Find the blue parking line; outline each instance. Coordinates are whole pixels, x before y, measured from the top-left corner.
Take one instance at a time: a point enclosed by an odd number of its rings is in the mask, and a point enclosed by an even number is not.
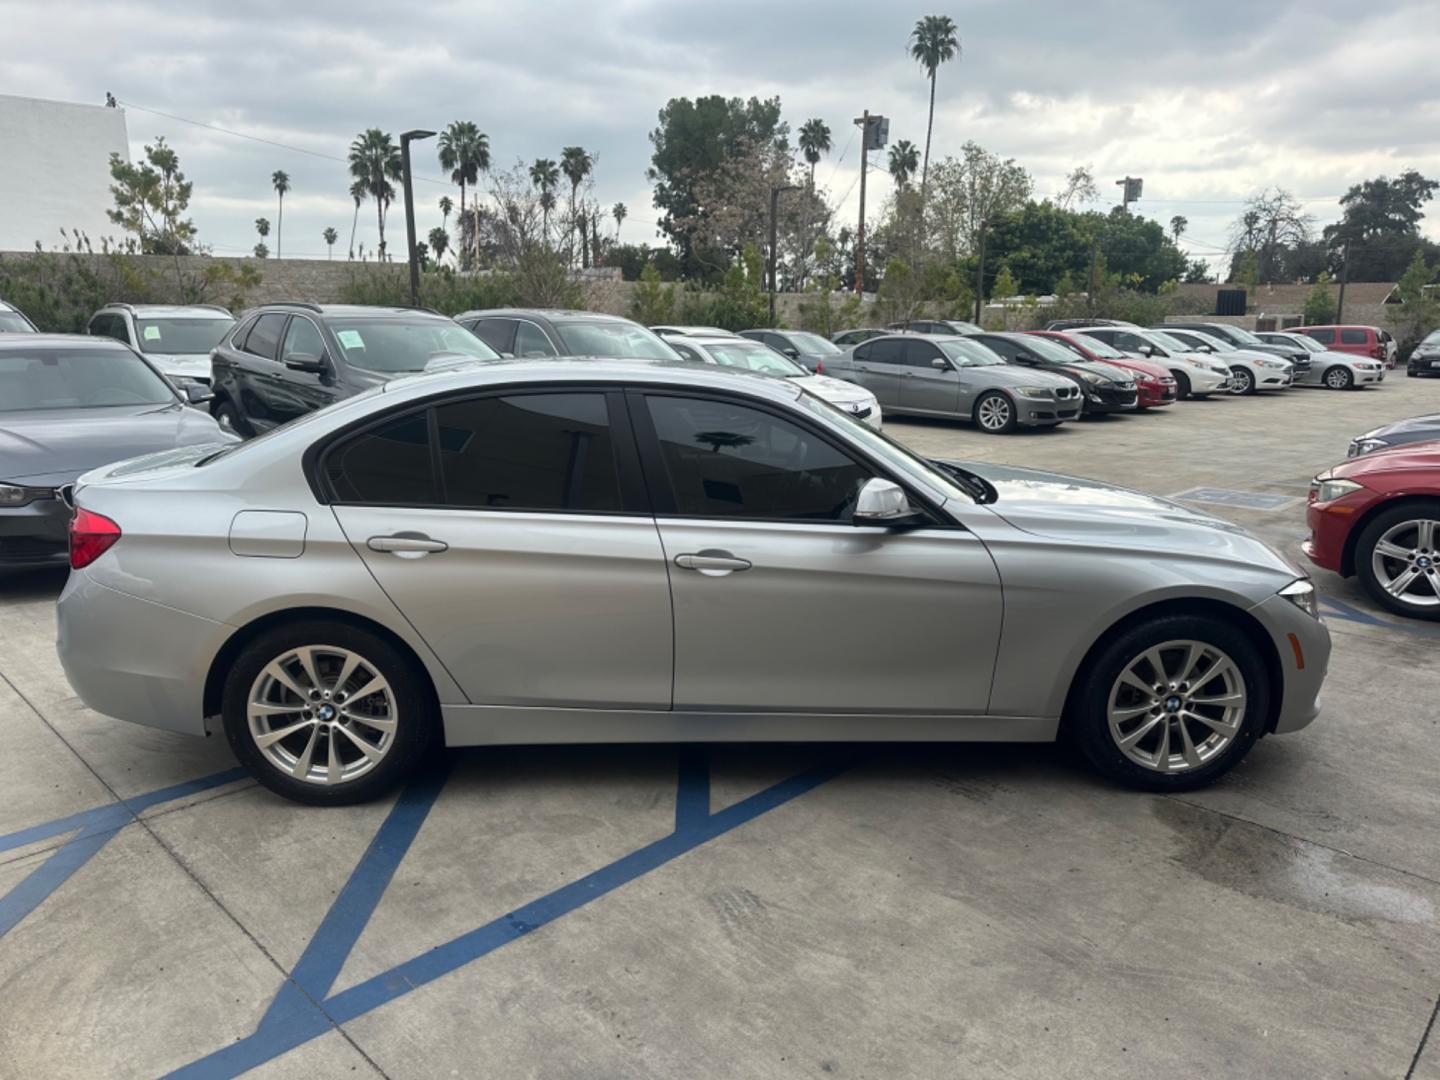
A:
[[[695,746],[683,746],[679,753],[679,775],[675,803],[675,833],[703,824],[710,817],[710,775],[706,753],[703,748]]]
[[[137,820],[140,812],[157,805],[242,779],[246,775],[243,769],[236,768],[67,816],[0,836],[0,851],[10,850],[71,832],[77,833],[0,899],[0,934],[2,938],[102,849],[121,829]]]
[[[236,1076],[273,1059],[329,1031],[334,1026],[353,1020],[539,929],[704,844],[808,792],[847,770],[848,764],[814,769],[790,778],[712,814],[708,812],[708,769],[702,784],[695,774],[695,759],[682,757],[680,782],[677,788],[677,826],[676,831],[552,892],[323,1001],[318,1005],[298,992],[290,997],[286,1011],[270,1010],[255,1033],[176,1070],[167,1076],[200,1080]],[[702,786],[707,804],[702,820],[698,811]]]
[[[1320,604],[1327,609],[1324,614],[1360,624],[1379,627],[1408,634],[1432,638],[1436,636],[1434,625],[1427,623],[1409,623],[1392,621],[1374,616],[1345,602],[1330,596],[1321,596]]]

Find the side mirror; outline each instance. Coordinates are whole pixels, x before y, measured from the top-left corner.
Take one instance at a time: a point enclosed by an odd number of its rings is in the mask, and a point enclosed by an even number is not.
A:
[[[951,370],[951,365],[944,358],[936,357],[931,360],[931,367],[938,370],[943,371]]]
[[[193,383],[186,383],[183,388],[183,393],[189,405],[198,405],[213,400],[216,396],[209,387],[201,384]]]
[[[284,359],[284,366],[289,369],[303,372],[318,373],[324,372],[327,368],[326,362],[322,357],[305,353],[290,353]]]
[[[921,517],[909,503],[904,491],[899,485],[881,478],[872,478],[865,482],[858,493],[856,506],[852,516],[852,523],[856,525],[897,525],[917,522]]]
[[[1154,354],[1154,348],[1148,344],[1141,344],[1137,350],[1142,356],[1149,357]]]
[[[800,353],[795,347],[791,346],[783,349],[782,354],[793,360],[798,360]]]

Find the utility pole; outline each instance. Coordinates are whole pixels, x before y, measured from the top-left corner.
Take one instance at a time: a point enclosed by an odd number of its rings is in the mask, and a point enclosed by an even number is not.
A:
[[[1115,181],[1117,186],[1122,186],[1122,210],[1127,214],[1129,204],[1140,199],[1143,188],[1143,180],[1139,178],[1132,178],[1127,175],[1124,179]]]
[[[1348,266],[1350,246],[1350,241],[1347,237],[1342,250],[1342,262],[1335,320],[1337,324],[1343,323],[1343,314],[1346,286],[1348,275]]]
[[[778,197],[783,192],[798,190],[797,185],[787,185],[771,186],[770,198],[768,281],[769,289],[769,326],[776,326],[775,310],[777,285],[776,279],[777,259],[777,223]]]
[[[1094,238],[1092,242],[1089,276],[1089,282],[1087,292],[1087,314],[1093,318],[1094,312],[1094,303],[1098,257],[1098,238]]]
[[[882,116],[872,116],[867,110],[853,122],[862,127],[859,224],[857,234],[856,265],[856,295],[863,294],[864,286],[865,218],[866,176],[869,150],[882,149],[888,140],[888,119]]]
[[[986,247],[986,232],[988,221],[982,218],[979,225],[978,263],[976,285],[975,315],[974,320],[975,324],[983,326],[981,319],[984,293],[984,271]]]
[[[414,215],[413,193],[409,146],[411,141],[433,137],[436,133],[432,131],[416,129],[402,133],[400,138],[404,203],[406,216],[407,236],[407,253],[409,268],[411,302],[412,306],[419,306],[419,268],[416,256],[416,235]]]

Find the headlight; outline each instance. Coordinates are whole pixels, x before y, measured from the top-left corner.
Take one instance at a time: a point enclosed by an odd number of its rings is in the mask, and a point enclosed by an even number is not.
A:
[[[1351,493],[1362,489],[1362,485],[1350,480],[1341,478],[1317,478],[1311,486],[1314,493],[1314,502],[1327,503]]]
[[[1050,388],[1040,387],[1019,387],[1016,391],[1018,394],[1027,398],[1050,398],[1053,393]]]
[[[1379,451],[1388,448],[1389,444],[1382,439],[1374,438],[1360,438],[1354,442],[1358,455],[1363,455]]]
[[[1312,582],[1308,579],[1299,579],[1279,591],[1279,595],[1290,601],[1313,618],[1319,619],[1318,594]]]
[[[1262,359],[1257,362],[1263,367],[1275,369],[1282,369],[1288,366],[1287,362],[1276,360]]]
[[[1081,375],[1084,380],[1092,385],[1096,385],[1105,381],[1102,376],[1096,374],[1091,372],[1082,372]]]
[[[53,493],[47,490],[31,488],[8,484],[0,484],[0,507],[20,507],[38,499],[53,497]]]

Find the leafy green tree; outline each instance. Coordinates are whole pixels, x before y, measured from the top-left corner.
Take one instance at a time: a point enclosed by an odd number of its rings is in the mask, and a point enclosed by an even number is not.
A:
[[[982,223],[993,223],[1002,216],[1020,210],[1031,197],[1033,182],[1029,173],[1012,159],[1002,159],[972,141],[962,147],[960,158],[947,157],[939,162],[924,201],[925,231],[937,256],[943,261],[952,263],[976,251]]]
[[[133,165],[116,154],[110,156],[111,191],[116,208],[107,212],[109,220],[136,235],[142,254],[189,254],[193,251],[196,232],[193,222],[183,216],[188,207],[193,185],[180,169],[178,155],[160,136],[154,144],[144,146],[145,160],[138,165]]]
[[[1341,221],[1324,229],[1323,240],[1330,253],[1330,265],[1338,272],[1345,243],[1350,243],[1348,281],[1394,281],[1407,270],[1417,249],[1430,257],[1440,255],[1440,248],[1420,236],[1420,223],[1424,217],[1424,205],[1430,201],[1440,184],[1411,169],[1395,178],[1377,177],[1352,186],[1340,202],[1343,212]]]
[[[641,271],[632,299],[632,314],[635,320],[646,326],[661,325],[671,322],[674,316],[676,301],[675,287],[664,285],[657,269],[652,263],[647,262]]]
[[[890,148],[888,158],[888,168],[898,190],[905,190],[919,163],[919,153],[912,143],[907,140],[897,140]]]
[[[379,261],[385,261],[386,247],[384,232],[386,211],[396,195],[392,182],[401,180],[402,168],[400,151],[390,134],[376,128],[370,128],[363,132],[352,142],[349,153],[349,169],[353,178],[362,183],[366,194],[376,201],[379,236]]]
[[[653,151],[647,177],[654,185],[653,205],[661,212],[660,228],[671,241],[681,259],[686,277],[712,276],[729,262],[729,254],[698,241],[706,230],[693,227],[697,219],[703,219],[708,213],[696,193],[697,186],[708,186],[714,191],[717,174],[743,151],[768,148],[789,156],[789,128],[781,119],[779,98],[742,100],[714,95],[697,99],[673,98],[659,112],[659,124],[650,134]]]
[[[266,259],[269,255],[269,249],[265,243],[259,242],[253,247],[253,256],[258,259]]]
[[[813,191],[815,168],[822,156],[832,150],[831,132],[828,126],[820,118],[813,118],[806,121],[798,132],[797,141],[803,157],[809,166],[809,184]]]
[[[1188,284],[1197,284],[1210,283],[1213,279],[1208,262],[1198,258],[1187,262],[1186,269],[1182,280]]]
[[[276,249],[276,259],[280,258],[282,249],[283,211],[283,198],[291,190],[290,179],[284,171],[278,170],[272,173],[271,181],[278,198],[278,205],[276,229],[277,242]]]
[[[930,83],[930,91],[926,138],[922,168],[921,195],[924,203],[928,180],[928,161],[930,154],[935,102],[936,76],[940,65],[960,55],[961,50],[955,22],[947,15],[930,15],[918,20],[909,37],[911,55],[925,70]]]
[[[1231,283],[1246,287],[1252,298],[1260,280],[1260,262],[1257,253],[1251,249],[1239,253],[1233,272],[1231,276]]]
[[[1396,288],[1397,304],[1386,304],[1387,320],[1393,329],[1402,360],[1407,359],[1411,350],[1426,334],[1440,326],[1440,290],[1425,288],[1435,281],[1437,271],[1428,265],[1423,250],[1416,249]]]
[[[1243,211],[1231,228],[1231,248],[1237,253],[1247,252],[1255,255],[1257,281],[1273,282],[1287,280],[1286,255],[1298,246],[1309,242],[1311,219],[1304,211],[1301,203],[1286,189],[1275,187],[1260,192],[1247,200]]]
[[[1330,291],[1331,280],[1328,273],[1322,271],[1307,296],[1303,308],[1303,317],[1306,324],[1313,325],[1332,324],[1336,316],[1336,303]]]
[[[1155,293],[1166,282],[1179,279],[1186,271],[1186,260],[1160,223],[1133,213],[1127,213],[1116,207],[1108,216],[1088,215],[1096,219],[1091,229],[1100,239],[1100,244],[1111,272],[1119,275],[1129,284],[1142,291]]]
[[[327,246],[327,259],[333,258],[333,247],[338,239],[338,232],[332,227],[326,227],[322,233],[322,237]]]
[[[1008,326],[1010,307],[1006,302],[1019,294],[1019,287],[1009,268],[1008,264],[1002,264],[991,288],[990,301],[1001,305],[1001,324],[1003,328]]]

